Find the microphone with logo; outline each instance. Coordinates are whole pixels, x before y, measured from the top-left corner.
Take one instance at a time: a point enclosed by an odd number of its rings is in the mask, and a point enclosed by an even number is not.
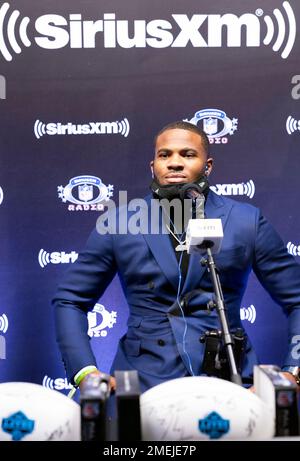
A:
[[[208,253],[206,258],[201,258],[201,265],[206,266],[210,275],[214,291],[215,298],[213,303],[218,313],[221,329],[221,338],[226,352],[229,369],[230,380],[238,385],[242,385],[241,377],[238,371],[233,347],[234,341],[230,332],[222,290],[218,273],[212,253],[219,253],[223,237],[223,229],[221,219],[206,219],[204,216],[204,209],[205,199],[201,189],[197,184],[185,184],[181,190],[181,199],[192,199],[192,219],[189,220],[186,233],[186,239],[187,251],[189,254],[194,253],[203,253],[204,249]],[[196,218],[197,214],[200,218]]]
[[[220,250],[223,237],[223,228],[221,219],[204,219],[204,210],[205,198],[199,185],[195,183],[188,183],[183,186],[181,190],[181,199],[190,199],[192,203],[192,219],[189,220],[186,233],[186,239],[187,251],[189,254],[203,252],[203,249],[210,248],[212,253],[218,253]]]

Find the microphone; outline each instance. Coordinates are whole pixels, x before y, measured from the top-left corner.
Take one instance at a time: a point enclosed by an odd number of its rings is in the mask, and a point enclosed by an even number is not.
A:
[[[203,192],[203,187],[201,187],[201,184],[195,183],[187,183],[182,186],[180,190],[180,197],[182,200],[187,199],[192,199],[192,219],[197,219],[195,218],[204,219],[204,208],[205,198]]]
[[[107,411],[107,401],[109,397],[109,384],[110,376],[105,373],[95,375],[91,374],[87,375],[82,384],[80,397],[81,417],[81,441],[106,441],[107,424],[107,419],[106,415]]]
[[[180,190],[180,197],[183,199],[188,198],[192,199],[196,199],[202,196],[203,196],[202,189],[197,183],[187,183],[183,185]]]
[[[223,238],[223,230],[222,223],[221,219],[190,219],[188,225],[186,233],[186,241],[187,251],[189,254],[202,252],[203,249],[211,248],[211,251],[214,255],[220,251],[221,245]]]
[[[201,178],[196,182],[183,184],[180,188],[180,198],[182,199],[189,198],[193,199],[202,196],[204,191],[209,188],[209,184],[206,176],[201,176]]]
[[[186,233],[186,245],[188,254],[197,253],[202,252],[203,249],[211,248],[211,252],[215,254],[219,252],[223,238],[223,228],[221,219],[205,219],[204,214],[204,207],[205,199],[201,187],[197,184],[193,183],[184,185],[181,190],[182,198],[188,198],[192,199],[192,219],[189,220]]]

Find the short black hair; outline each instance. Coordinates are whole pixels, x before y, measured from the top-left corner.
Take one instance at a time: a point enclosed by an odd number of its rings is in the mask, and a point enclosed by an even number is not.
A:
[[[168,130],[177,129],[181,129],[189,131],[191,131],[197,134],[201,137],[206,154],[209,155],[210,147],[210,145],[208,137],[205,132],[196,125],[193,124],[189,122],[183,121],[176,121],[168,124],[161,129],[156,135],[154,139],[154,146],[156,146],[157,138],[163,133]]]

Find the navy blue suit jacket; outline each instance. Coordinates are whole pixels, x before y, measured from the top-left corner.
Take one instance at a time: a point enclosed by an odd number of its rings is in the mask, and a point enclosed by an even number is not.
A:
[[[192,374],[200,375],[203,356],[203,346],[198,340],[206,330],[220,327],[216,311],[209,314],[203,309],[213,295],[212,285],[206,268],[199,264],[199,255],[191,255],[185,280],[180,292],[181,297],[193,290],[201,288],[201,292],[191,300],[183,318],[176,302],[179,278],[178,262],[168,234],[109,235],[99,235],[95,229],[88,239],[85,249],[80,253],[77,261],[71,266],[58,290],[55,298],[57,338],[69,380],[83,367],[96,363],[87,334],[88,326],[86,314],[94,305],[118,272],[129,307],[128,331],[120,340],[112,370],[136,369],[139,373],[143,390],[167,380]],[[282,241],[273,228],[254,206],[219,196],[210,191],[205,206],[206,218],[222,218],[224,233],[221,251],[214,257],[218,267],[231,330],[242,327],[240,317],[241,302],[252,268],[264,287],[289,316],[289,338],[300,333],[300,267],[288,253]],[[242,376],[250,376],[257,361],[254,350],[248,340],[247,351]],[[299,365],[298,361],[291,354],[293,346],[291,342],[283,365]],[[150,203],[150,196],[145,199]],[[185,328],[186,334],[183,342]]]

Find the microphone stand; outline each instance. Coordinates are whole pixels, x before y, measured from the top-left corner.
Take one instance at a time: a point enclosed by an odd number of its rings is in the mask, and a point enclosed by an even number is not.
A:
[[[215,244],[207,239],[197,247],[200,249],[206,249],[207,253],[207,259],[202,258],[200,262],[202,265],[207,267],[213,286],[215,297],[214,307],[216,307],[221,327],[221,337],[224,344],[229,365],[230,379],[234,383],[242,386],[242,380],[237,368],[233,347],[234,341],[230,333],[223,294],[217,270],[212,253],[211,248]],[[182,196],[187,198],[192,199],[192,219],[196,219],[197,211],[197,201],[200,200],[200,211],[204,219],[204,202],[205,200],[201,188],[197,187],[193,184],[186,184],[182,189]]]
[[[207,252],[207,259],[202,258],[200,262],[202,265],[207,267],[212,282],[215,295],[215,306],[220,320],[222,337],[226,351],[229,365],[230,373],[230,378],[233,383],[237,384],[242,386],[242,380],[240,375],[238,372],[235,358],[233,348],[234,341],[233,340],[229,330],[228,323],[222,290],[217,270],[211,249],[214,243],[207,241],[198,246],[202,249],[205,248]]]

